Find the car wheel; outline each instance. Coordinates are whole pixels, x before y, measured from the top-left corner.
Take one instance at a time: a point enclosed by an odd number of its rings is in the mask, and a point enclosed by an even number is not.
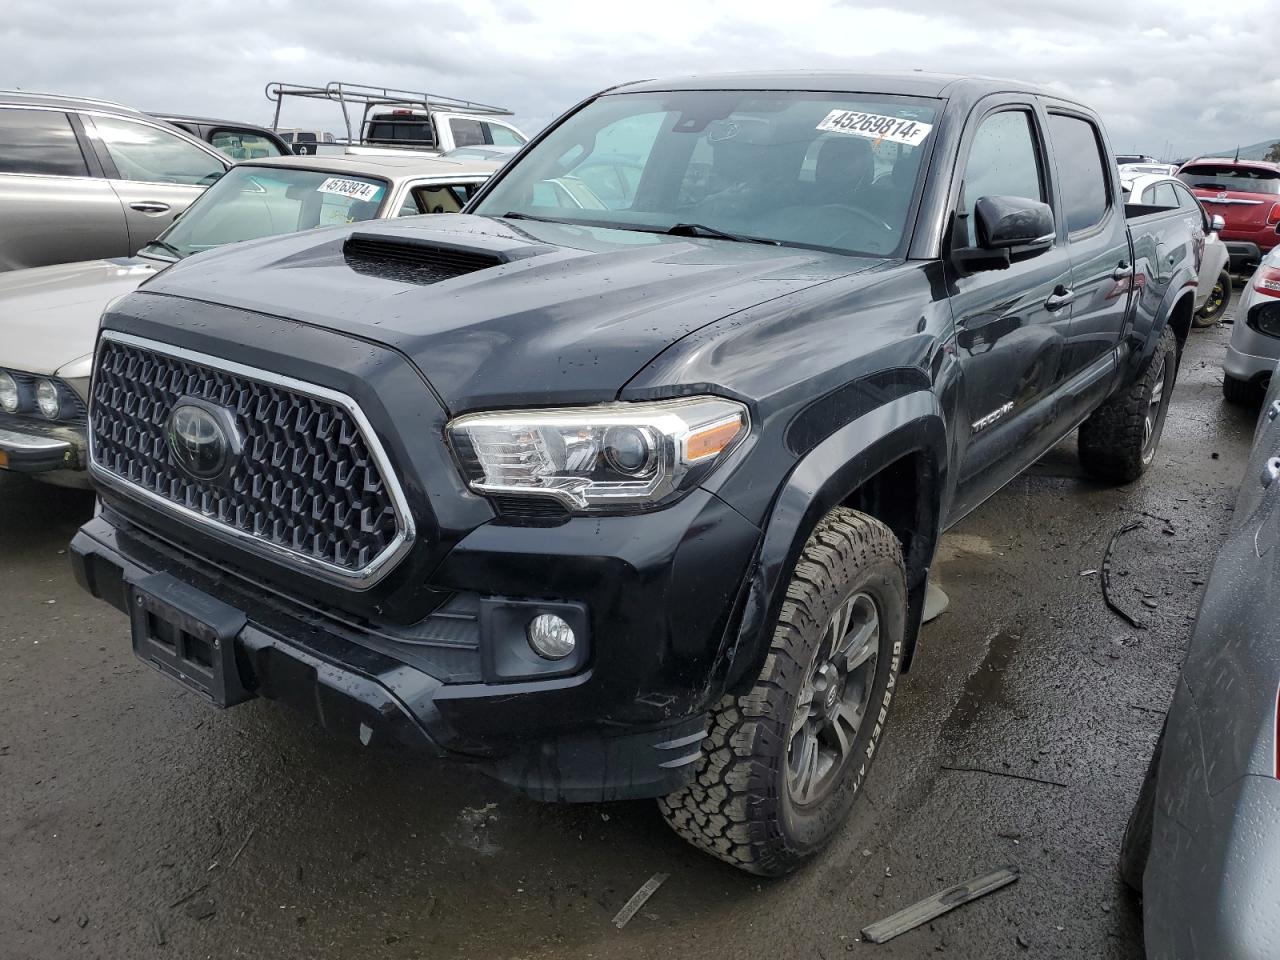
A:
[[[1079,458],[1086,472],[1101,479],[1122,483],[1131,482],[1143,474],[1152,462],[1162,433],[1176,376],[1178,359],[1177,344],[1173,331],[1166,327],[1161,334],[1158,344],[1142,375],[1127,390],[1110,398],[1080,426],[1078,441]]]
[[[1141,894],[1143,889],[1143,877],[1150,852],[1152,838],[1158,771],[1164,739],[1164,728],[1157,741],[1136,801],[1129,817],[1122,842],[1119,861],[1119,873],[1124,883],[1136,893]]]
[[[1225,400],[1231,404],[1249,407],[1256,407],[1261,404],[1265,396],[1265,391],[1257,382],[1238,379],[1224,373],[1223,386],[1223,395]]]
[[[714,710],[693,784],[658,800],[663,816],[677,833],[694,845],[745,871],[769,877],[791,872],[823,848],[844,821],[860,791],[879,744],[898,679],[905,631],[907,590],[901,547],[895,535],[880,521],[851,509],[837,508],[824,517],[806,543],[790,581],[763,668],[750,691],[740,696],[726,695]]]
[[[1230,274],[1224,270],[1220,275],[1211,292],[1206,302],[1196,314],[1193,320],[1194,326],[1201,328],[1209,327],[1217,323],[1219,318],[1229,302],[1232,290],[1232,280]]]

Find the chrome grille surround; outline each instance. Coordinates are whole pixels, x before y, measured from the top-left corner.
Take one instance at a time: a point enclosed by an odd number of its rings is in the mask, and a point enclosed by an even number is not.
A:
[[[402,486],[371,424],[353,398],[332,389],[199,352],[106,329],[100,336],[90,394],[88,439],[90,472],[97,482],[157,508],[217,538],[332,583],[356,590],[368,589],[384,577],[411,548],[417,532]],[[124,413],[118,404],[109,406],[105,417],[132,418],[123,430],[133,430],[135,455],[151,460],[148,476],[140,465],[131,477],[114,469],[103,446],[120,444],[99,431],[113,427],[101,419],[102,365],[113,345],[149,354],[169,364],[180,364],[189,382],[220,378],[219,395],[208,398],[225,404],[242,400],[227,393],[237,390],[270,394],[275,400],[298,405],[304,400],[314,413],[330,406],[339,431],[346,420],[352,433],[339,437],[349,442],[358,460],[363,452],[368,458],[355,466],[368,494],[372,493],[381,518],[366,528],[393,518],[394,528],[379,539],[376,554],[351,561],[332,550],[332,537],[326,550],[304,550],[245,527],[244,502],[237,504],[235,517],[218,497],[254,501],[253,491],[208,490],[209,484],[155,476],[157,464],[163,470],[167,456],[157,459],[156,434],[168,413],[164,395],[176,392],[159,385],[145,388],[162,396],[142,399],[147,415],[138,417],[140,390],[133,394],[133,414]],[[359,525],[367,519],[360,500],[337,505],[334,528],[345,532],[344,517]],[[260,453],[264,442],[241,408],[241,422],[248,432],[245,456],[253,466],[264,467],[262,460],[253,460],[255,439]],[[152,452],[141,451],[136,441],[145,434]],[[178,500],[155,488],[162,479]],[[253,477],[231,478],[253,487]],[[276,503],[275,513],[287,512],[285,505]],[[319,505],[311,503],[312,520]],[[298,505],[296,488],[290,499]],[[308,451],[294,450],[305,459]],[[299,458],[290,457],[296,470]]]

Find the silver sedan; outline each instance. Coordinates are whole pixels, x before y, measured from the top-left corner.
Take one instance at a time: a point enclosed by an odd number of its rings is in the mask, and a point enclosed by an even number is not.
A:
[[[1229,535],[1216,560],[1162,734],[1127,829],[1121,859],[1121,875],[1142,894],[1147,957],[1237,960],[1280,957],[1280,788],[1277,731],[1277,693],[1280,688],[1280,605],[1276,601],[1280,575],[1280,377],[1273,376]]]

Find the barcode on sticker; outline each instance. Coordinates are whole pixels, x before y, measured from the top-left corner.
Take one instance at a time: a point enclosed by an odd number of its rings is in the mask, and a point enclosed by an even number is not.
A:
[[[363,181],[334,177],[330,177],[321,183],[317,188],[318,192],[339,195],[353,199],[367,202],[375,200],[381,192],[381,186]]]
[[[831,111],[815,128],[820,131],[847,134],[875,140],[882,140],[914,146],[919,146],[932,129],[932,124],[909,119],[856,111],[836,109]]]

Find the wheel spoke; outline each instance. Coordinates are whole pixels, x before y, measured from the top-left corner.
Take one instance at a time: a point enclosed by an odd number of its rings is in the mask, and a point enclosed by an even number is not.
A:
[[[879,627],[878,618],[873,614],[872,619],[865,623],[850,635],[851,639],[844,650],[844,670],[850,674],[877,653],[879,644]]]
[[[810,719],[812,711],[812,704],[815,690],[811,679],[807,679],[798,696],[797,702],[789,735],[790,740],[795,737]]]
[[[853,614],[856,597],[851,597],[842,604],[833,617],[829,629],[831,633],[831,642],[828,648],[833,658],[841,647],[843,639],[848,631]]]
[[[848,707],[842,704],[833,716],[831,726],[838,744],[839,756],[841,760],[848,757],[854,737],[857,732],[857,724],[853,722],[849,715]]]
[[[803,741],[801,756],[797,765],[797,775],[795,781],[795,792],[799,801],[804,802],[811,798],[815,784],[819,757],[819,746],[816,736],[806,735]]]

